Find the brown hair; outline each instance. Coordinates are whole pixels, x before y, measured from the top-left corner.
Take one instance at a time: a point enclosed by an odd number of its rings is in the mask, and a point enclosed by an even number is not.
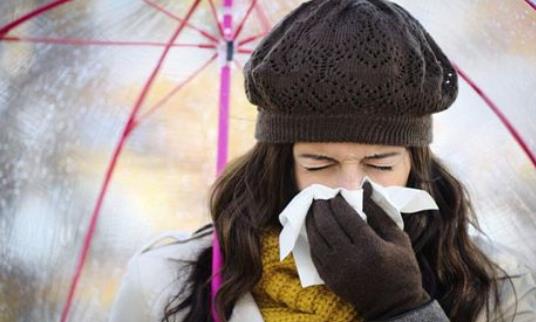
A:
[[[423,284],[432,297],[436,298],[452,322],[474,322],[480,311],[485,307],[488,321],[490,317],[490,301],[493,295],[496,305],[494,309],[501,317],[498,271],[504,271],[487,257],[471,240],[468,234],[468,224],[481,231],[465,187],[446,168],[428,147],[408,147],[413,162],[407,186],[429,191],[439,207],[439,211],[429,212],[425,215],[404,214],[405,230],[410,237],[423,275]],[[270,225],[279,225],[277,216],[298,191],[295,181],[292,143],[279,144],[258,142],[251,150],[230,162],[212,186],[209,203],[214,225],[218,233],[225,262],[222,272],[222,286],[216,297],[216,307],[223,321],[227,321],[238,298],[253,288],[261,276],[260,236]],[[189,269],[188,280],[166,306],[162,321],[168,322],[176,312],[189,308],[183,322],[212,321],[210,312],[211,246],[201,251],[197,260],[179,268],[184,274],[184,269]],[[198,230],[199,236],[204,236],[213,225],[209,224]]]

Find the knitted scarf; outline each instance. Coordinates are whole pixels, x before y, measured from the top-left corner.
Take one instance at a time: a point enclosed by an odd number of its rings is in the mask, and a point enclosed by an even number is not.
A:
[[[346,302],[337,296],[324,285],[318,285],[302,288],[297,272],[294,260],[291,254],[280,263],[279,258],[279,244],[278,237],[281,229],[272,228],[261,236],[262,250],[262,277],[251,292],[259,308],[265,322],[271,322],[275,321],[282,322],[348,322],[361,321],[352,305]]]

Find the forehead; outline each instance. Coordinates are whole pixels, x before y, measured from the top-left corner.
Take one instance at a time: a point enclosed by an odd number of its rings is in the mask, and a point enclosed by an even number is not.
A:
[[[391,152],[398,152],[402,153],[406,150],[404,146],[384,145],[369,144],[348,142],[296,142],[293,146],[294,155],[301,153],[315,153],[335,157],[342,158],[352,156],[364,156],[372,154]]]

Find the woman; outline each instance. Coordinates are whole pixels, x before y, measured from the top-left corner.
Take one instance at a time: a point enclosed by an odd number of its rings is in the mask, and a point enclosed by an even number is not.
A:
[[[516,321],[536,321],[536,284],[534,275],[504,248],[489,242],[477,231],[469,235],[469,226],[478,227],[466,189],[431,152],[429,145],[432,141],[432,114],[446,109],[456,100],[458,88],[456,72],[441,50],[419,22],[400,6],[384,0],[313,0],[301,4],[276,25],[257,47],[244,68],[246,95],[259,112],[255,132],[257,143],[248,153],[232,161],[211,188],[210,206],[213,222],[186,238],[177,233],[165,235],[146,246],[131,259],[111,314],[111,321],[212,321],[210,295],[212,247],[212,229],[216,230],[223,254],[222,284],[216,298],[216,307],[221,321]],[[307,215],[307,232],[314,264],[325,284],[301,288],[292,255],[280,263],[277,254],[280,225],[278,215],[295,195],[312,183],[355,190],[364,188],[363,210],[368,215],[366,224],[340,195],[328,200],[315,200]],[[404,231],[397,228],[380,206],[371,199],[371,185],[358,186],[365,175],[383,186],[407,186],[428,191],[440,209],[403,215]],[[170,243],[158,244],[169,237],[175,240]]]

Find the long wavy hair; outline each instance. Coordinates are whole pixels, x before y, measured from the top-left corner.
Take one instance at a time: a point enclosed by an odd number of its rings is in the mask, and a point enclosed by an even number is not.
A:
[[[488,322],[492,313],[504,319],[500,307],[499,283],[503,278],[513,283],[507,273],[483,253],[470,238],[468,231],[469,224],[482,233],[476,217],[466,188],[448,170],[428,147],[408,147],[412,163],[407,186],[425,190],[436,200],[439,210],[424,213],[403,214],[405,230],[410,237],[423,277],[423,285],[430,295],[437,300],[452,322],[473,322],[484,308]],[[231,161],[211,187],[209,202],[213,223],[203,227],[196,232],[199,237],[206,236],[215,227],[219,238],[224,259],[222,274],[223,283],[216,297],[216,307],[222,321],[227,321],[238,298],[252,289],[259,280],[262,272],[260,236],[265,230],[274,225],[280,225],[277,216],[299,191],[295,182],[292,143],[278,144],[257,142],[247,153]],[[200,251],[197,261],[186,262],[177,269],[184,273],[186,268],[188,277],[178,293],[170,299],[164,309],[162,322],[169,322],[178,311],[187,310],[182,321],[187,322],[213,321],[210,315],[211,246]],[[493,297],[496,307],[491,308],[490,302]],[[498,276],[500,270],[506,277]]]

